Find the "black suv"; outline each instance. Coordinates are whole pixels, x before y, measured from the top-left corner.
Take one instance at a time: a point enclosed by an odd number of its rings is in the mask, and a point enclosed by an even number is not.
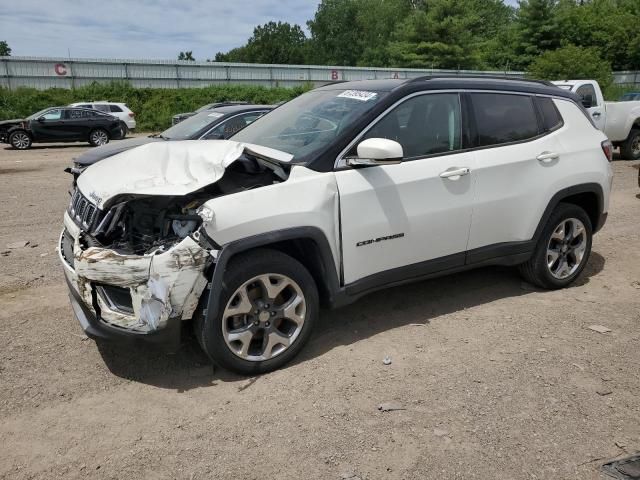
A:
[[[0,141],[10,144],[13,148],[21,150],[28,149],[35,142],[64,142],[87,141],[93,146],[99,146],[108,143],[110,139],[120,139],[123,133],[118,118],[92,109],[69,107],[51,107],[33,114],[25,119],[17,119],[0,122]]]

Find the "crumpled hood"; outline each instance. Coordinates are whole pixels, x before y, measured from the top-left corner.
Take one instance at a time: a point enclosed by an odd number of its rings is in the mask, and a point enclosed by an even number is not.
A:
[[[289,162],[293,157],[289,154],[257,145],[245,144],[227,140],[188,140],[146,144],[107,158],[90,166],[78,177],[77,185],[81,192],[101,209],[115,196],[125,194],[169,196],[180,196],[188,194],[218,181],[223,175],[227,167],[242,155],[244,151],[281,162]]]
[[[89,149],[74,159],[74,163],[78,166],[82,167],[86,167],[99,161],[117,154],[145,144],[156,142],[164,142],[163,138],[144,136],[115,141],[99,147]]]

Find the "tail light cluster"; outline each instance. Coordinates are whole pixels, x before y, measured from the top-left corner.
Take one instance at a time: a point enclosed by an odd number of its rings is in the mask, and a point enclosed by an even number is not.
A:
[[[130,112],[128,113],[129,117],[134,117],[135,115],[135,113],[134,112]]]
[[[613,147],[612,143],[608,140],[601,142],[601,146],[604,153],[609,162],[612,162],[613,158]]]

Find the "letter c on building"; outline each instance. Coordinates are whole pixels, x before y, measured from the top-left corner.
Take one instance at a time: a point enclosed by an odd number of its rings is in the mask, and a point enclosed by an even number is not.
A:
[[[55,73],[60,76],[65,76],[67,73],[66,65],[62,63],[57,63],[56,65],[55,63],[54,69]]]

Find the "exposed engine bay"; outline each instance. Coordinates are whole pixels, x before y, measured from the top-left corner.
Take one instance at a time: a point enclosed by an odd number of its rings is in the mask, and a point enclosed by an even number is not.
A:
[[[129,254],[140,255],[162,249],[176,243],[193,233],[202,224],[202,218],[198,213],[199,207],[205,202],[213,198],[238,192],[279,183],[287,179],[290,167],[245,152],[230,165],[226,169],[223,176],[215,183],[183,196],[157,196],[121,195],[114,198],[104,210],[95,212],[86,225],[85,234],[82,238],[85,247],[109,248],[121,254]],[[82,220],[78,215],[82,215],[82,209],[74,206],[73,199],[68,213],[80,224]]]

